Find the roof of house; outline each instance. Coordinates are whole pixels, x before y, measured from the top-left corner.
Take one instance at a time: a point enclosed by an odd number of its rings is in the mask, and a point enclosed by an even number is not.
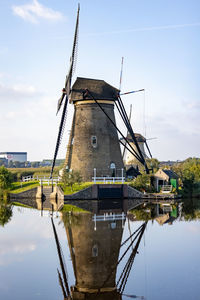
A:
[[[105,82],[104,80],[93,79],[87,78],[77,77],[76,81],[75,82],[72,87],[72,91],[70,96],[70,100],[73,102],[75,101],[86,100],[90,100],[93,98],[89,95],[84,93],[87,88],[89,92],[90,92],[96,100],[109,100],[116,101],[119,93],[119,90]]]
[[[162,170],[168,177],[174,179],[172,178],[177,179],[178,177],[178,175],[174,172],[172,170],[166,169],[162,169]]]
[[[137,169],[132,166],[130,166],[126,171],[126,175],[128,176],[132,176],[137,177],[138,175],[142,175],[141,174],[138,169]]]

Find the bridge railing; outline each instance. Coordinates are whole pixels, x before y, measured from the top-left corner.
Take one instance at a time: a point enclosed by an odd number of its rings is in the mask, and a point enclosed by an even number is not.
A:
[[[107,184],[118,183],[116,182],[124,183],[125,179],[125,177],[92,177],[92,181],[95,183],[96,183],[100,182],[99,183]]]
[[[46,176],[37,176],[30,175],[26,176],[23,176],[22,178],[22,182],[37,181],[39,181],[40,185],[46,184],[49,185],[56,184],[60,181],[60,177],[58,176],[59,177],[54,177],[50,178]]]
[[[94,214],[94,217],[93,215],[92,219],[94,223],[94,229],[96,232],[97,226],[97,222],[108,221],[110,221],[110,225],[112,229],[115,229],[116,227],[116,220],[120,220],[122,221],[121,226],[122,224],[122,228],[124,228],[124,224],[126,219],[126,216],[124,212],[123,212],[120,214],[112,213],[112,212],[110,213],[105,213],[102,215],[98,215]]]

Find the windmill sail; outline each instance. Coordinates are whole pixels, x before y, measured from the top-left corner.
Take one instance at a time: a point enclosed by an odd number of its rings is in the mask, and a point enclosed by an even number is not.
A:
[[[73,74],[75,67],[75,61],[77,53],[78,37],[79,18],[80,5],[78,5],[77,17],[75,30],[73,46],[72,50],[72,54],[70,58],[70,66],[68,74],[66,77],[65,83],[65,87],[63,89],[63,93],[61,97],[58,101],[57,113],[58,113],[62,105],[63,100],[65,96],[65,94],[68,98],[70,93],[71,87],[71,82]]]
[[[63,91],[63,93],[61,97],[58,101],[57,113],[58,113],[62,105],[63,102],[65,104],[64,105],[60,123],[57,139],[52,166],[51,171],[50,178],[52,178],[52,176],[54,168],[57,155],[61,141],[67,116],[67,106],[70,93],[71,89],[71,84],[75,63],[75,57],[77,52],[78,34],[79,17],[80,5],[78,5],[77,17],[76,22],[75,32],[71,58],[70,59],[70,66],[68,74],[65,81],[65,86],[62,91]]]

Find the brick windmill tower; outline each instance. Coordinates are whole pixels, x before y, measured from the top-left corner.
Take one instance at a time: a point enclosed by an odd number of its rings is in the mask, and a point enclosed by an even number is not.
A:
[[[84,181],[91,180],[95,168],[96,170],[97,176],[117,176],[117,171],[123,169],[123,164],[117,131],[106,115],[108,115],[115,124],[114,108],[114,103],[117,99],[117,95],[119,91],[104,81],[100,80],[83,78],[77,78],[72,88],[70,97],[70,101],[74,106],[74,114],[65,163],[66,168],[80,171]],[[87,95],[86,89],[89,90],[101,106],[101,109],[98,105],[88,93]]]

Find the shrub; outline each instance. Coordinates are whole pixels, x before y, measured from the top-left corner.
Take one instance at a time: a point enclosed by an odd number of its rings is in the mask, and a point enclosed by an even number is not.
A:
[[[70,172],[65,170],[62,176],[62,182],[64,189],[66,186],[70,186],[72,191],[73,191],[73,185],[77,183],[78,184],[80,184],[82,182],[82,178],[79,172],[77,171],[72,171]]]

